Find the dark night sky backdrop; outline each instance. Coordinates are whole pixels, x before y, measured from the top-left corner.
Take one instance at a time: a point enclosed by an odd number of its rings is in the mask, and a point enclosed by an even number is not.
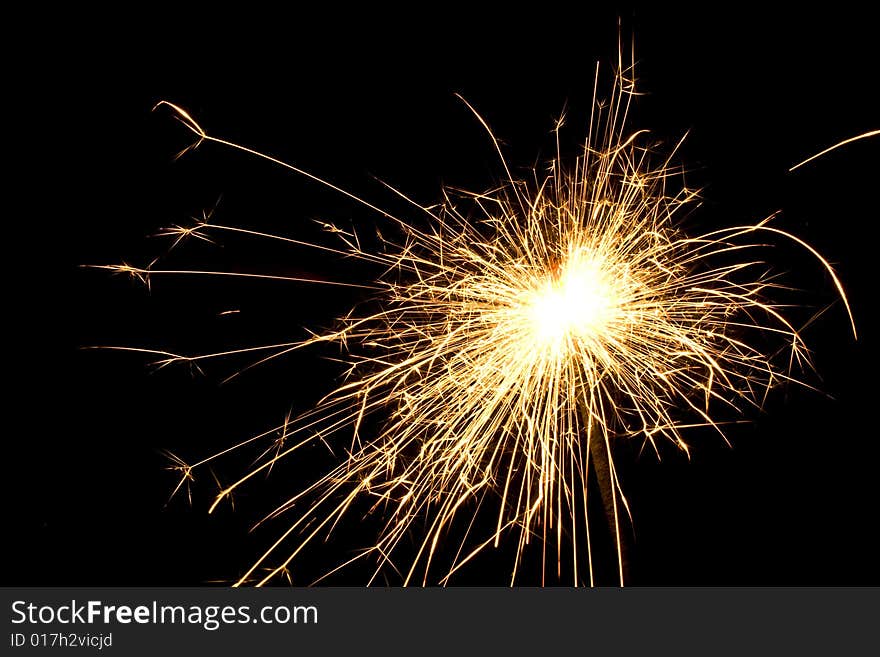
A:
[[[691,435],[693,458],[666,449],[663,463],[622,449],[619,457],[636,531],[633,584],[880,584],[877,537],[876,326],[873,309],[876,281],[878,139],[854,144],[790,175],[791,164],[843,138],[880,127],[873,18],[852,13],[792,15],[604,10],[576,15],[539,5],[540,16],[502,13],[486,19],[445,7],[425,16],[332,13],[322,17],[224,16],[224,26],[182,24],[175,15],[144,17],[152,29],[84,30],[58,51],[63,78],[40,108],[66,129],[56,171],[44,158],[39,166],[48,197],[57,178],[70,185],[64,213],[41,214],[41,196],[33,196],[36,231],[11,258],[31,265],[18,279],[24,334],[10,359],[16,368],[11,414],[28,422],[6,432],[7,539],[14,555],[4,562],[4,584],[194,584],[233,578],[283,528],[283,521],[249,536],[249,524],[300,485],[293,469],[243,491],[232,512],[204,513],[213,482],[203,475],[191,510],[181,497],[164,506],[174,482],[157,450],[168,447],[193,461],[280,421],[288,409],[301,410],[333,384],[335,369],[318,351],[286,359],[219,386],[237,363],[213,364],[202,378],[176,367],[150,375],[141,356],[78,349],[93,344],[134,345],[189,352],[286,339],[345,310],[356,295],[294,284],[155,278],[151,294],[124,278],[76,268],[83,263],[147,262],[165,243],[145,236],[215,204],[222,222],[319,239],[312,217],[371,227],[375,218],[342,198],[269,164],[210,145],[173,163],[190,136],[164,112],[150,113],[153,102],[165,98],[188,108],[210,132],[289,160],[379,204],[395,202],[370,176],[378,176],[426,204],[436,198],[442,183],[480,190],[499,178],[500,170],[483,132],[452,92],[460,92],[486,116],[514,164],[526,168],[550,153],[552,121],[567,101],[570,120],[565,140],[578,144],[589,108],[594,62],[616,56],[618,15],[634,37],[642,92],[630,127],[648,128],[669,144],[690,131],[681,155],[691,185],[704,187],[704,203],[691,220],[702,225],[753,222],[782,209],[778,225],[808,240],[834,262],[849,292],[861,335],[854,343],[839,304],[806,332],[819,374],[806,376],[823,394],[793,387],[776,391],[753,423],[729,430],[733,450],[708,433]],[[308,253],[223,237],[221,248],[191,243],[172,262],[287,273],[312,272],[340,278],[370,274]],[[784,266],[799,269],[788,280],[810,290],[818,308],[834,299],[830,284],[817,265],[779,249]],[[489,554],[456,581],[462,584],[504,584],[508,555]],[[359,548],[370,541],[366,526],[342,532],[329,549]],[[248,462],[232,459],[217,474],[228,479]],[[303,564],[304,579],[322,564],[320,555]],[[360,585],[362,572],[335,581]],[[216,313],[233,308],[242,314],[218,318]],[[326,463],[316,451],[311,470]]]

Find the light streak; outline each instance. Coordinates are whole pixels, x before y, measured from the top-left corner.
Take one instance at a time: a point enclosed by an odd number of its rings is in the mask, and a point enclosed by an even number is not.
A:
[[[845,139],[829,147],[791,167],[788,172],[791,172],[810,162],[815,160],[843,146],[859,140],[875,136],[880,135],[880,130],[874,130],[862,134]]]

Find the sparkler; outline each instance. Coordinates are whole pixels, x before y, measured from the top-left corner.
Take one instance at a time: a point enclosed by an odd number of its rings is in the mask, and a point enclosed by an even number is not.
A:
[[[302,488],[263,519],[292,516],[289,526],[236,583],[263,585],[280,576],[287,577],[297,556],[336,527],[365,499],[383,521],[378,538],[349,561],[372,559],[374,576],[391,567],[406,584],[446,583],[479,553],[511,540],[516,548],[509,582],[515,583],[521,558],[530,544],[539,543],[544,569],[570,570],[573,584],[594,583],[594,554],[586,493],[591,475],[598,477],[616,546],[620,584],[624,583],[621,528],[629,508],[612,454],[615,440],[637,440],[655,449],[665,440],[687,451],[686,429],[709,426],[724,438],[724,418],[760,404],[773,386],[796,379],[796,371],[809,362],[805,343],[774,294],[786,288],[778,277],[768,273],[764,255],[773,240],[788,240],[806,250],[829,275],[856,330],[843,287],[828,261],[804,241],[765,221],[688,236],[680,227],[681,213],[698,198],[697,190],[674,188],[676,146],[662,159],[646,143],[646,131],[627,133],[627,115],[636,89],[631,70],[620,65],[608,103],[595,100],[580,156],[564,162],[559,136],[563,120],[555,127],[557,154],[545,173],[515,178],[490,127],[470,105],[500,157],[507,182],[483,194],[446,190],[440,204],[426,207],[393,190],[410,205],[417,220],[401,218],[291,164],[209,134],[181,107],[162,101],[197,138],[194,146],[212,142],[269,160],[362,203],[390,225],[378,250],[364,247],[356,232],[324,224],[338,241],[334,247],[220,224],[208,213],[192,226],[174,226],[162,231],[176,243],[230,232],[306,246],[384,267],[384,273],[371,285],[292,278],[288,280],[366,288],[373,296],[341,320],[338,328],[297,341],[191,356],[138,348],[159,356],[160,366],[246,353],[259,356],[259,363],[320,343],[341,344],[348,368],[342,383],[312,408],[272,429],[192,465],[174,456],[171,467],[180,474],[179,491],[208,463],[248,446],[263,450],[253,468],[219,493],[210,509],[309,444],[347,437],[347,454],[332,470]],[[230,272],[162,269],[111,265],[104,267],[149,281],[153,275],[243,275]],[[419,520],[421,528],[414,556],[401,564],[397,555]],[[492,531],[474,537],[477,512],[492,515]],[[767,352],[768,338],[783,342],[787,357]],[[453,559],[437,566],[439,547],[452,547]],[[366,433],[366,419],[383,417],[379,431]]]

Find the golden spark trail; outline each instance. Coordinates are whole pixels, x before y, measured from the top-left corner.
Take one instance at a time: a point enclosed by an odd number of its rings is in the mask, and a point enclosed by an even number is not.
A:
[[[671,188],[678,171],[670,163],[674,150],[661,160],[644,142],[645,131],[627,133],[626,119],[635,88],[630,69],[620,70],[607,103],[594,102],[584,151],[567,163],[558,151],[547,176],[516,180],[487,122],[476,116],[492,137],[509,182],[486,193],[444,191],[442,204],[424,207],[399,194],[419,213],[419,221],[404,220],[306,171],[243,146],[211,136],[182,107],[163,102],[199,139],[262,157],[354,199],[393,224],[378,249],[363,248],[356,234],[325,225],[342,246],[314,245],[291,238],[202,221],[192,228],[174,227],[163,232],[178,241],[224,231],[312,246],[383,267],[384,273],[366,287],[376,295],[341,319],[339,328],[300,341],[193,356],[154,351],[165,364],[266,350],[270,359],[319,342],[340,343],[348,369],[342,383],[313,407],[282,425],[190,466],[176,457],[174,467],[188,484],[196,470],[235,449],[261,443],[260,461],[219,493],[212,507],[307,444],[336,444],[344,431],[348,454],[330,471],[299,490],[264,519],[290,515],[290,525],[236,582],[263,585],[278,576],[296,578],[295,558],[364,504],[383,520],[379,536],[351,561],[370,560],[374,575],[396,571],[404,584],[443,583],[480,553],[510,541],[516,548],[509,581],[514,584],[521,557],[537,542],[545,565],[555,552],[555,572],[570,571],[573,585],[595,583],[586,496],[592,461],[607,460],[604,474],[620,560],[621,517],[629,512],[612,454],[615,440],[637,440],[656,449],[665,440],[687,452],[686,429],[710,426],[723,438],[725,423],[736,422],[749,406],[760,406],[769,388],[796,379],[792,367],[808,363],[807,349],[784,304],[773,299],[788,289],[767,270],[768,244],[748,241],[759,234],[769,242],[787,240],[805,249],[828,272],[856,330],[842,285],[828,261],[802,240],[764,222],[691,235],[682,232],[680,215],[697,200],[697,191]],[[789,357],[778,360],[764,351],[769,338],[784,343]],[[186,272],[108,266],[146,280],[152,274]],[[380,417],[379,430],[365,432],[365,420]],[[417,547],[408,554],[403,545],[417,533]],[[491,515],[491,523],[475,523],[476,514]],[[226,276],[228,272],[188,272]]]
[[[789,173],[801,167],[806,164],[819,158],[826,154],[855,141],[880,135],[880,130],[873,130],[841,141],[825,149],[789,168]]]

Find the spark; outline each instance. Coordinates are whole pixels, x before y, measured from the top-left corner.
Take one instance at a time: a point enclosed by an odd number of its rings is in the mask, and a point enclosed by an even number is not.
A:
[[[788,172],[791,172],[810,162],[815,160],[823,156],[828,153],[848,144],[859,140],[875,136],[880,135],[880,130],[874,130],[862,134],[845,139],[829,147],[791,167]]]
[[[206,240],[222,231],[313,247],[384,268],[373,285],[342,283],[375,293],[339,321],[340,327],[299,341],[192,356],[140,349],[163,357],[162,364],[269,350],[264,361],[319,342],[339,343],[347,369],[341,384],[308,411],[191,466],[174,456],[172,465],[188,488],[194,470],[249,445],[264,445],[248,471],[220,491],[210,509],[308,444],[338,444],[343,433],[350,445],[336,467],[302,487],[261,521],[289,515],[290,525],[238,579],[237,585],[296,579],[295,558],[365,504],[383,519],[379,536],[348,562],[370,560],[374,578],[395,571],[404,584],[446,583],[479,554],[509,540],[515,548],[509,578],[515,584],[523,555],[536,542],[545,568],[570,572],[573,585],[595,582],[587,498],[589,477],[598,476],[616,543],[620,584],[624,583],[622,528],[629,510],[612,453],[615,441],[636,440],[658,452],[664,440],[687,452],[687,431],[708,426],[724,439],[726,424],[741,422],[749,407],[759,407],[774,385],[797,381],[795,369],[809,364],[809,352],[785,305],[772,299],[788,290],[764,260],[775,240],[788,240],[805,250],[832,279],[855,333],[855,322],[841,283],[829,262],[807,243],[765,221],[692,235],[681,229],[682,214],[698,201],[698,191],[673,185],[680,171],[671,164],[678,146],[661,158],[646,142],[647,131],[627,132],[627,114],[636,90],[631,68],[619,67],[608,102],[594,100],[586,144],[577,158],[563,159],[556,125],[557,154],[546,174],[515,178],[488,123],[467,103],[490,137],[507,175],[506,183],[485,193],[444,190],[442,203],[426,207],[392,190],[411,206],[417,219],[402,219],[294,165],[208,134],[181,106],[161,101],[198,138],[193,147],[209,142],[242,151],[293,171],[361,203],[392,226],[380,234],[381,248],[364,247],[356,233],[325,226],[342,243],[338,248],[216,223],[206,214],[192,227],[175,226],[162,232],[177,243],[190,236]],[[159,274],[258,276],[233,272],[141,269],[126,264],[103,267],[144,280]],[[771,337],[785,345],[787,359],[761,349]],[[409,535],[419,536],[414,553],[403,557]],[[366,419],[380,417],[380,429],[365,431]],[[268,276],[263,278],[335,284],[331,281]],[[478,513],[492,518],[491,525],[474,523]],[[493,528],[474,537],[478,526]]]
[[[380,289],[375,286],[364,285],[323,279],[253,273],[229,271],[216,271],[177,269],[173,270],[157,270],[150,267],[140,268],[123,263],[118,265],[84,265],[91,268],[108,270],[115,273],[125,273],[142,282],[147,282],[152,277],[158,275],[190,275],[247,278],[278,281],[312,283],[332,286],[349,287],[372,290]]]

